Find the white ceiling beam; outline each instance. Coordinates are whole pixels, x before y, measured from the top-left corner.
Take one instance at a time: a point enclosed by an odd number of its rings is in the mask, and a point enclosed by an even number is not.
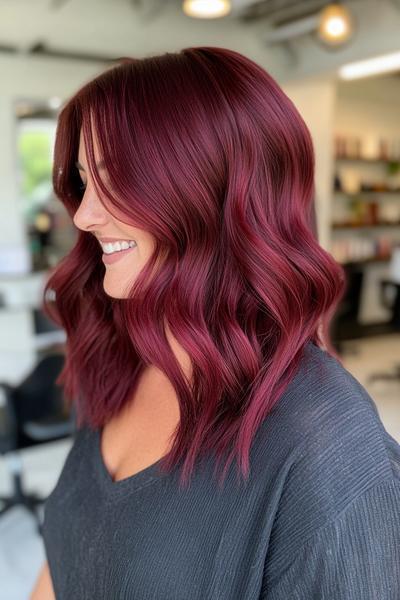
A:
[[[287,41],[312,32],[317,28],[319,20],[319,15],[315,14],[292,22],[288,24],[277,27],[266,32],[263,36],[264,41],[269,44],[275,44]]]

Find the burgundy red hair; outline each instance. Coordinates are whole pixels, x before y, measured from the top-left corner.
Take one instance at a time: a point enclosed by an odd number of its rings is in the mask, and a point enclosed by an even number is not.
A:
[[[275,405],[296,373],[304,346],[310,340],[338,358],[330,340],[329,325],[345,287],[344,269],[318,244],[314,214],[314,153],[311,135],[297,109],[273,78],[259,65],[235,51],[217,47],[189,47],[181,51],[140,59],[126,58],[85,84],[63,107],[59,115],[54,153],[53,186],[72,218],[83,195],[76,164],[81,126],[87,139],[87,159],[101,199],[128,222],[151,233],[157,241],[155,253],[137,277],[126,299],[108,298],[103,289],[104,267],[98,242],[90,233],[79,231],[75,245],[51,273],[44,292],[45,311],[67,331],[66,363],[59,379],[68,397],[76,404],[79,425],[102,427],[131,397],[145,365],[154,364],[169,377],[179,398],[181,420],[171,452],[166,456],[161,468],[169,470],[183,460],[182,482],[187,483],[197,457],[207,451],[215,452],[218,465],[228,450],[223,477],[235,453],[242,473],[249,475],[249,451],[256,430]],[[169,346],[165,333],[165,324],[190,356],[193,367],[193,381],[187,381]],[[92,125],[96,131],[109,182],[104,184],[94,164]],[[157,256],[163,256],[161,267],[156,269]],[[47,291],[54,290],[55,299],[50,300]]]

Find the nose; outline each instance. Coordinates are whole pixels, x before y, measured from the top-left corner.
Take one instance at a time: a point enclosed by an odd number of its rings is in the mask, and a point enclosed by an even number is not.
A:
[[[94,188],[87,186],[79,207],[75,213],[73,220],[74,223],[77,228],[83,231],[87,231],[98,230],[100,226],[107,224],[109,217],[109,213],[100,201]]]

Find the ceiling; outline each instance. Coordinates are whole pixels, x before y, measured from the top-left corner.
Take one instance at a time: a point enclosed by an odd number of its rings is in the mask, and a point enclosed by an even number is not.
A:
[[[277,77],[294,76],[302,77],[314,73],[327,73],[343,63],[396,47],[400,49],[399,33],[400,27],[400,0],[344,0],[355,15],[357,26],[355,38],[348,46],[331,51],[318,44],[312,35],[304,35],[287,43],[268,46],[264,36],[272,29],[314,13],[326,4],[328,0],[233,0],[233,11],[229,17],[218,19],[193,19],[183,14],[180,0],[0,0],[0,58],[17,56],[26,58],[43,57],[89,64],[112,61],[121,56],[136,56],[169,51],[193,45],[215,45],[235,48],[261,63]]]
[[[249,29],[259,36],[259,43],[263,44],[261,32],[313,14],[327,4],[327,0],[232,0],[232,14],[222,19],[193,19],[183,14],[181,7],[182,0],[84,0],[0,0],[0,54],[24,53],[28,55],[45,55],[59,57],[63,56],[88,61],[108,60],[128,52],[140,53],[158,51],[161,43],[164,48],[177,39],[177,32],[189,41],[182,44],[190,45],[189,40],[205,40],[198,43],[208,43],[209,38],[214,44],[218,33],[224,44],[224,33],[232,32],[249,34]],[[346,4],[355,8],[368,4],[368,0],[347,0]],[[376,6],[388,3],[400,9],[400,0],[375,0]]]

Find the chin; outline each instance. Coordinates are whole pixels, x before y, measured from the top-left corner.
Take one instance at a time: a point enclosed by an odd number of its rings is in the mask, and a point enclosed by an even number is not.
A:
[[[111,286],[103,285],[104,292],[110,297],[116,299],[121,299],[125,297],[123,290],[119,289],[115,289],[117,288]]]

